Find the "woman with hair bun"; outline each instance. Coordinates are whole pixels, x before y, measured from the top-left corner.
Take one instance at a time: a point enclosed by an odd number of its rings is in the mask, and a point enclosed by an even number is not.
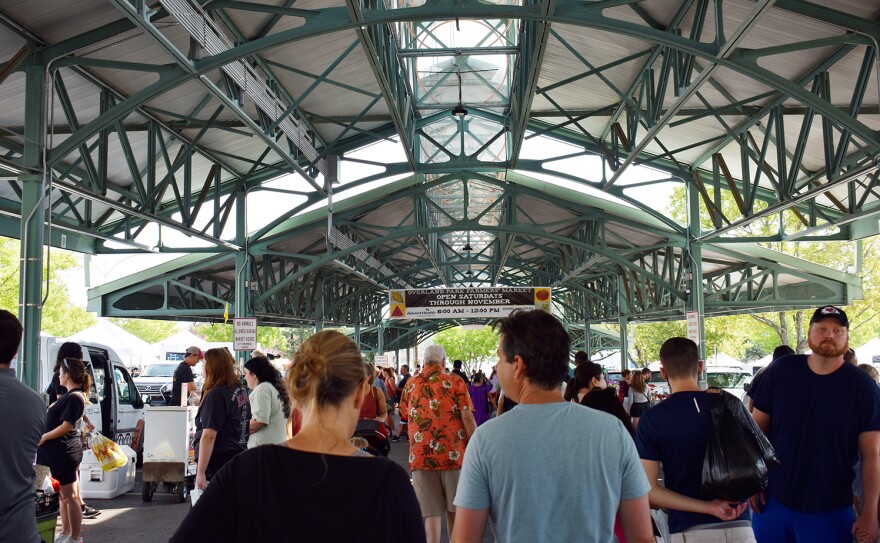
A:
[[[372,385],[372,376],[368,376],[361,355],[355,343],[338,331],[325,330],[307,339],[294,356],[287,375],[288,390],[291,398],[302,412],[303,420],[299,433],[282,444],[254,448],[234,458],[219,472],[179,527],[170,542],[292,541],[424,542],[425,534],[419,506],[407,474],[400,466],[385,458],[374,457],[354,447],[348,440],[354,432],[361,406]]]
[[[66,392],[48,408],[45,427],[46,431],[40,439],[37,456],[37,463],[49,467],[53,477],[58,480],[61,486],[60,491],[61,541],[77,543],[81,541],[81,531],[83,512],[81,508],[77,481],[79,468],[83,455],[82,441],[78,427],[81,423],[88,400],[87,395],[91,385],[91,379],[82,360],[62,357],[59,361],[59,384]]]
[[[249,397],[252,417],[249,423],[249,430],[248,449],[265,444],[277,444],[288,440],[286,421],[290,414],[290,402],[287,390],[283,384],[277,371],[266,357],[257,356],[244,363],[244,376],[248,386],[252,391]]]

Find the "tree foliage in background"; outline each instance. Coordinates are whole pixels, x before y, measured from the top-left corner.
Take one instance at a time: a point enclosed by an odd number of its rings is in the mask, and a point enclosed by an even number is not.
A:
[[[862,279],[863,298],[844,308],[850,320],[850,344],[855,348],[880,334],[880,283],[880,236],[862,240],[862,271],[856,270],[854,265],[856,242],[842,241],[814,242],[765,242],[758,245],[844,272],[859,274]],[[806,338],[812,309],[735,315],[705,319],[706,355],[710,356],[716,349],[741,360],[761,358],[759,353],[768,353],[781,344],[789,345],[799,352],[803,352],[808,348]],[[658,360],[659,346],[669,337],[685,334],[685,324],[682,316],[682,321],[636,324],[633,345],[634,354],[639,365]],[[773,236],[778,232],[778,220],[785,220],[786,232],[794,232],[803,227],[794,213],[787,209],[781,216],[775,214],[753,222],[743,228],[745,234],[759,236]],[[683,187],[675,190],[667,213],[678,222],[685,223],[685,192]],[[737,216],[736,204],[730,192],[722,192],[721,199],[723,213],[728,217]],[[703,230],[712,230],[711,218],[704,214],[701,219]],[[711,198],[713,189],[707,188]]]
[[[257,331],[257,341],[263,350],[275,353],[288,353],[288,341],[281,328],[273,327],[264,327],[258,326]],[[207,323],[201,323],[193,326],[190,331],[206,341],[211,342],[233,342],[233,324]]]
[[[179,322],[145,319],[115,318],[108,319],[114,324],[150,344],[156,343],[174,334],[178,330]]]
[[[463,361],[463,367],[465,372],[470,375],[485,362],[496,354],[498,343],[498,337],[492,329],[488,326],[480,330],[466,330],[460,327],[451,328],[440,332],[434,336],[433,340],[435,344],[441,345],[447,352],[447,362],[451,367],[452,361],[459,359]]]
[[[48,255],[51,259],[48,266],[49,296],[42,310],[42,330],[54,336],[67,337],[95,324],[97,320],[94,315],[71,303],[67,288],[62,278],[63,273],[81,266],[74,253],[54,248]],[[19,263],[20,259],[20,243],[18,239],[0,238],[0,307],[18,316],[20,277]],[[43,291],[45,296],[47,272],[46,262],[47,252],[44,250]]]

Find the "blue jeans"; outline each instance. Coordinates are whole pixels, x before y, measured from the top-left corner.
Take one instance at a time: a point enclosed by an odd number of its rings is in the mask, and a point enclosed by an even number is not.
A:
[[[852,507],[820,512],[802,512],[791,509],[772,499],[768,498],[766,506],[762,513],[752,513],[752,525],[757,543],[851,543],[854,515]]]

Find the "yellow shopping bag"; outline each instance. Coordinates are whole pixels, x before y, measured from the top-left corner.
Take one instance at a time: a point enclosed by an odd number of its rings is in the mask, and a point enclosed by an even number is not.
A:
[[[117,443],[98,433],[91,433],[89,439],[89,446],[95,456],[102,465],[103,471],[110,471],[124,466],[128,463],[128,459]]]

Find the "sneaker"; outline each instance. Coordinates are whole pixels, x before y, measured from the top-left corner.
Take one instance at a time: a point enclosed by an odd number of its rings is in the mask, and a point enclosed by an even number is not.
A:
[[[393,444],[394,443],[398,443],[400,440],[400,436],[392,436],[391,440]]]
[[[82,506],[83,518],[86,519],[93,519],[100,515],[103,512],[100,510],[98,510],[84,503]]]
[[[72,540],[70,535],[61,533],[63,534],[60,534],[55,538],[54,543],[70,543]]]

